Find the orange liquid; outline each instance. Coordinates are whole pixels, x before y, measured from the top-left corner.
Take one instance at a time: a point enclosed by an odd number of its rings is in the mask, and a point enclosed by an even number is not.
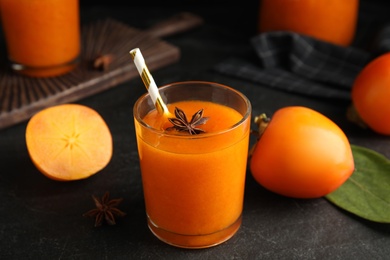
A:
[[[351,44],[354,38],[357,24],[359,0],[268,0],[261,0],[259,15],[259,31],[262,32],[282,30],[291,31],[307,35],[321,40],[326,41],[343,46],[347,46]]]
[[[203,129],[208,133],[197,135],[195,139],[188,135],[168,135],[146,134],[140,129],[140,125],[136,121],[137,133],[137,138],[146,208],[151,230],[161,239],[166,242],[180,247],[199,248],[218,244],[230,238],[240,227],[243,204],[244,187],[247,159],[250,119],[229,131],[215,135],[211,134],[230,128],[244,117],[235,110],[215,103],[199,101],[184,101],[167,106],[172,113],[175,106],[183,109],[190,121],[193,114],[201,108],[204,108],[204,116],[209,118],[207,123],[198,127]],[[156,120],[160,115],[154,110],[142,120],[157,129],[161,127],[161,120]]]
[[[79,56],[80,50],[79,0],[0,0],[0,5],[2,24],[6,40],[8,54],[10,61],[29,68],[20,72],[30,76],[41,77],[56,76],[67,72],[74,68],[74,64],[68,65]]]

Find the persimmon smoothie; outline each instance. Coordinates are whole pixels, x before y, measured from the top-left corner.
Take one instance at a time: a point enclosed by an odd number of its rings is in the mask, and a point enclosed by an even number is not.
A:
[[[74,68],[80,53],[80,35],[79,0],[1,0],[0,4],[1,18],[10,62],[13,69],[25,75],[36,77],[47,77],[60,75],[68,72]]]
[[[145,202],[149,227],[154,234],[165,242],[176,246],[190,248],[201,248],[216,245],[225,241],[235,234],[241,223],[250,126],[250,103],[242,94],[218,84],[206,82],[190,82],[178,87],[171,91],[191,93],[196,91],[203,92],[216,92],[215,96],[225,96],[228,101],[230,96],[235,94],[233,104],[227,104],[202,97],[189,100],[185,99],[166,104],[173,117],[174,124],[165,119],[154,109],[142,115],[138,114],[141,101],[137,101],[134,112],[138,146]],[[205,118],[199,125],[193,124],[197,132],[192,134],[185,130],[180,130],[175,124],[181,125],[176,115],[178,107],[184,114],[190,124],[193,115],[202,110],[200,118]],[[169,96],[169,85],[161,92]],[[212,88],[225,89],[216,91]]]

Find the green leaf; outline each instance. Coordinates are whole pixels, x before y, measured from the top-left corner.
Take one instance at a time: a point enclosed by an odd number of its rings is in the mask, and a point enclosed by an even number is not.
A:
[[[369,149],[359,146],[351,145],[355,163],[355,171],[345,183],[335,191],[324,197],[337,206],[356,215],[371,221],[386,223],[390,223],[390,160],[381,154]]]

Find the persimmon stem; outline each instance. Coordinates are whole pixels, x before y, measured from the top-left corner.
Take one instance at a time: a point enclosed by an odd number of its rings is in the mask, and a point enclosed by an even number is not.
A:
[[[257,137],[257,141],[261,138],[261,137],[263,133],[267,127],[270,121],[270,118],[266,116],[265,112],[254,118],[254,123],[258,126],[258,130],[256,131],[251,131],[251,134],[255,134]],[[249,159],[252,155],[254,151],[257,144],[257,142],[249,149],[248,157]]]
[[[270,118],[265,115],[267,114],[263,113],[258,116],[255,117],[254,122],[258,127],[259,139],[267,127],[270,121]]]

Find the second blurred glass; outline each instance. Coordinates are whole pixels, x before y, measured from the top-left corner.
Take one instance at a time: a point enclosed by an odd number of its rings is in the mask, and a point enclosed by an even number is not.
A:
[[[259,32],[278,31],[278,30],[291,31],[314,37],[318,39],[343,46],[347,46],[351,44],[354,38],[357,24],[359,0],[260,0],[259,23]]]
[[[80,35],[79,0],[0,0],[0,7],[2,23],[10,65],[12,69],[24,75],[35,77],[48,77],[62,75],[74,69],[79,58],[80,52]]]

